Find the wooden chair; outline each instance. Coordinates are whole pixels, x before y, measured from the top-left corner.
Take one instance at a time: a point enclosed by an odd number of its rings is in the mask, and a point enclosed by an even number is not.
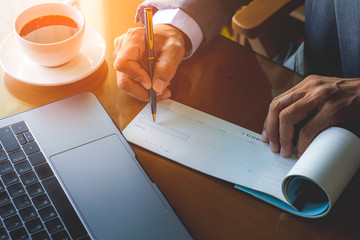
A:
[[[280,21],[290,14],[292,16],[304,22],[305,22],[305,14],[304,0],[252,0],[250,4],[239,9],[234,15],[232,19],[232,28],[236,41],[244,45],[248,42],[253,50],[270,58],[276,57],[277,52],[273,41],[269,34],[269,30]]]

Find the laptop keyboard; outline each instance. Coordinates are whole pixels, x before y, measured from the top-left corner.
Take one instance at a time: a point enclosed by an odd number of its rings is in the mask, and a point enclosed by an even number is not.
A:
[[[72,206],[35,140],[33,135],[24,121],[22,121],[11,125],[0,128],[0,174],[1,178],[0,183],[0,240],[11,239],[39,239],[44,240],[49,239],[59,239],[63,240],[72,239],[90,239],[85,229]]]

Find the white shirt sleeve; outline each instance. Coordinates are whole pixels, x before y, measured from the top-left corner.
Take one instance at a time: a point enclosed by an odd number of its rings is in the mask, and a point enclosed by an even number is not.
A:
[[[190,39],[191,45],[191,49],[186,49],[186,52],[184,58],[189,58],[197,50],[203,39],[203,34],[198,24],[194,21],[195,20],[179,8],[177,9],[169,9],[159,10],[154,14],[153,21],[154,24],[169,24],[179,29]]]
[[[192,17],[191,17],[183,11],[179,8],[175,9],[169,9],[159,10],[154,14],[153,19],[153,25],[160,24],[169,24],[177,28],[183,32],[189,39],[191,43],[191,49],[186,49],[186,52],[184,56],[185,59],[191,57],[193,53],[197,50],[203,39],[203,34],[199,26]]]

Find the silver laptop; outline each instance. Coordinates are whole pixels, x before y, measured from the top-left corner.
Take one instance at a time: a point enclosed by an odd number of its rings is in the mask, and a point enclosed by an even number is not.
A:
[[[0,172],[1,176],[0,189],[0,239],[15,239],[163,239],[191,239],[190,235],[155,184],[151,182],[137,161],[134,152],[93,93],[84,93],[0,120]]]

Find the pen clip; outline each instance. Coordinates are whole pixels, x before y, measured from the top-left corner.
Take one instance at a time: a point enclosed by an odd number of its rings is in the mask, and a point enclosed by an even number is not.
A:
[[[152,51],[154,48],[154,43],[153,30],[152,13],[152,9],[150,8],[146,8],[144,9],[145,17],[145,24],[146,36],[149,49],[150,50]]]

